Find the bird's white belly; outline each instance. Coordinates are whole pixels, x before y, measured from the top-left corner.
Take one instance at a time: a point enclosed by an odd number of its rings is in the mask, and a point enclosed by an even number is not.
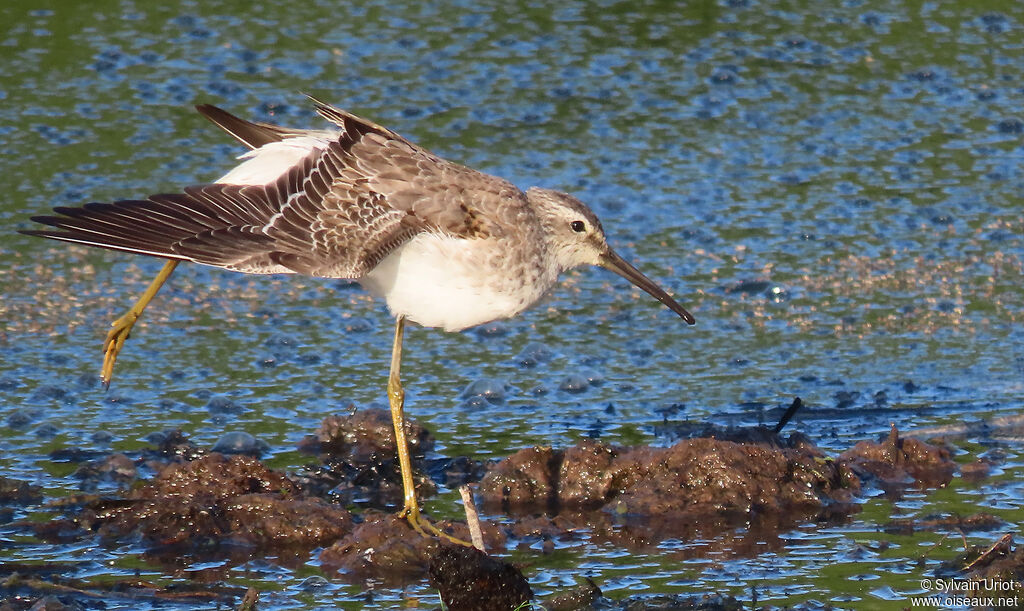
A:
[[[384,297],[393,315],[403,315],[412,321],[427,327],[439,327],[449,331],[456,331],[495,320],[514,316],[539,299],[553,283],[554,278],[525,283],[519,274],[508,275],[509,269],[496,270],[489,262],[506,260],[493,242],[479,239],[467,239],[424,233],[417,236],[388,256],[359,281],[370,292]]]

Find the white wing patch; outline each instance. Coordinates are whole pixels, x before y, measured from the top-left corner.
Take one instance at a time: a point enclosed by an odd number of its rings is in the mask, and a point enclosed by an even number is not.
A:
[[[267,144],[257,149],[249,151],[237,158],[244,161],[215,182],[238,185],[264,185],[274,182],[296,165],[300,163],[313,151],[322,152],[337,135],[330,132],[324,132],[319,134],[288,138],[281,141]]]

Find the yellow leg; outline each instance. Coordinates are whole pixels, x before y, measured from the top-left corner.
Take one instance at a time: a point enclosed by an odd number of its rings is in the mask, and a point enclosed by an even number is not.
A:
[[[112,323],[112,329],[108,332],[103,345],[104,358],[101,373],[101,381],[105,388],[109,386],[117,357],[136,322],[150,302],[173,272],[180,261],[174,260],[168,260],[146,290],[132,307],[127,312]]]
[[[409,447],[405,431],[404,404],[404,393],[400,380],[400,370],[404,329],[404,316],[397,316],[388,385],[388,394],[395,434],[396,447],[399,459],[404,495],[404,506],[398,516],[408,520],[413,529],[424,536],[430,536],[427,531],[436,536],[444,538],[454,543],[471,547],[472,544],[451,536],[441,531],[420,513],[414,484]]]

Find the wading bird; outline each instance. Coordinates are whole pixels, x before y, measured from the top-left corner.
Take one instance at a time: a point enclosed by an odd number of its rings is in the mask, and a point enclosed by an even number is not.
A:
[[[598,265],[619,274],[663,303],[690,325],[694,317],[651,280],[609,248],[601,222],[587,206],[571,195],[538,187],[523,191],[504,180],[443,159],[384,127],[313,99],[317,112],[334,126],[321,130],[300,130],[244,120],[212,105],[197,105],[197,111],[251,149],[241,157],[241,163],[215,183],[186,187],[181,193],[152,195],[146,199],[55,208],[56,215],[32,217],[50,228],[22,233],[104,248],[160,257],[168,261],[137,302],[113,324],[105,340],[101,381],[108,386],[116,359],[132,327],[181,260],[252,274],[292,273],[320,277],[354,279],[374,294],[383,297],[396,320],[390,372],[387,388],[404,491],[403,515],[417,532],[449,537],[421,515],[416,498],[404,418],[404,394],[399,377],[405,321],[453,332],[516,315],[538,301],[555,284],[560,272],[583,265]]]

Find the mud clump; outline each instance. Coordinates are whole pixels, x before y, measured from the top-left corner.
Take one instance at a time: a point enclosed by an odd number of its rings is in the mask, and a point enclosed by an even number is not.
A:
[[[11,504],[33,504],[41,502],[43,498],[41,487],[22,481],[0,476],[0,503]]]
[[[961,554],[957,558],[943,563],[934,573],[936,577],[943,578],[969,579],[976,582],[975,588],[969,591],[970,597],[1016,598],[1019,607],[1021,584],[1024,580],[1024,546],[1018,543],[1014,546],[1013,533],[1008,533],[997,539],[988,549],[975,547]]]
[[[82,488],[87,491],[94,490],[103,483],[107,482],[120,485],[129,484],[137,478],[138,473],[135,461],[122,453],[115,453],[99,460],[90,462],[79,467],[73,475],[82,481]]]
[[[980,579],[990,583],[1000,582],[1005,583],[1017,581],[1016,591],[1020,589],[1020,584],[1024,579],[1024,546],[1018,543],[1015,547],[1011,533],[1003,536],[968,565],[967,576],[973,579]],[[1005,591],[998,594],[1005,597]]]
[[[396,450],[394,439],[394,431],[390,411],[374,408],[355,412],[350,415],[334,415],[325,417],[315,435],[315,440],[319,445],[316,449],[319,454],[362,457],[384,452],[394,454]],[[434,439],[427,429],[417,423],[406,420],[405,430],[409,443],[411,453],[419,458],[427,451],[433,448]]]
[[[951,453],[947,448],[930,444],[914,438],[901,438],[894,426],[888,436],[883,442],[860,441],[852,448],[841,454],[839,459],[850,466],[859,476],[877,480],[883,489],[891,490],[912,485],[927,487],[942,487],[950,482],[956,469],[956,464],[951,457]]]
[[[351,532],[321,552],[319,559],[325,570],[332,573],[339,571],[354,576],[377,576],[393,582],[403,582],[422,577],[432,558],[444,547],[450,545],[435,537],[424,537],[412,529],[407,521],[394,514],[377,511],[367,511],[360,516],[364,519],[354,527]],[[505,549],[505,536],[493,524],[483,523],[482,527],[485,546],[490,549]],[[434,525],[445,533],[467,542],[470,537],[469,528],[462,522],[438,521]]]
[[[330,543],[351,530],[351,515],[318,499],[305,497],[299,487],[284,475],[269,469],[254,458],[213,453],[190,462],[166,465],[155,478],[118,499],[102,499],[89,503],[77,518],[81,526],[109,538],[121,538],[138,532],[149,545],[165,546],[205,547],[226,540],[260,547],[277,546],[311,547]]]
[[[885,532],[892,534],[910,535],[917,531],[940,531],[944,530],[964,532],[979,531],[991,531],[1004,528],[1008,525],[1004,520],[994,515],[982,512],[967,516],[951,515],[937,516],[933,515],[920,518],[898,519],[893,520],[884,527]]]
[[[533,593],[521,572],[510,564],[490,557],[477,549],[460,546],[444,546],[434,554],[429,563],[428,572],[430,584],[439,591],[440,596],[446,607],[452,611],[486,611],[521,608],[533,598]]]
[[[0,525],[13,521],[18,512],[11,506],[24,505],[33,505],[43,501],[42,487],[22,481],[0,476]]]
[[[323,467],[305,475],[307,482],[321,494],[331,496],[333,500],[343,504],[358,502],[374,507],[394,505],[402,501],[403,493],[393,425],[389,411],[382,409],[366,409],[347,415],[333,415],[325,418],[315,434],[300,442],[300,450],[317,456]],[[406,433],[412,454],[415,484],[421,499],[436,493],[436,487],[430,477],[423,472],[423,455],[433,447],[434,441],[428,430],[416,423],[406,421]]]
[[[204,449],[198,447],[180,429],[174,429],[155,434],[152,440],[156,445],[154,453],[157,457],[165,459],[190,461],[200,458],[206,453]]]
[[[709,509],[720,512],[780,512],[795,509],[817,509],[834,502],[847,503],[858,489],[858,480],[844,467],[807,448],[775,448],[759,444],[746,444],[707,438],[683,440],[668,448],[619,448],[588,440],[562,451],[549,448],[526,448],[495,466],[480,484],[479,491],[485,506],[499,506],[514,511],[611,508],[618,512],[654,516],[670,513],[677,515]]]

